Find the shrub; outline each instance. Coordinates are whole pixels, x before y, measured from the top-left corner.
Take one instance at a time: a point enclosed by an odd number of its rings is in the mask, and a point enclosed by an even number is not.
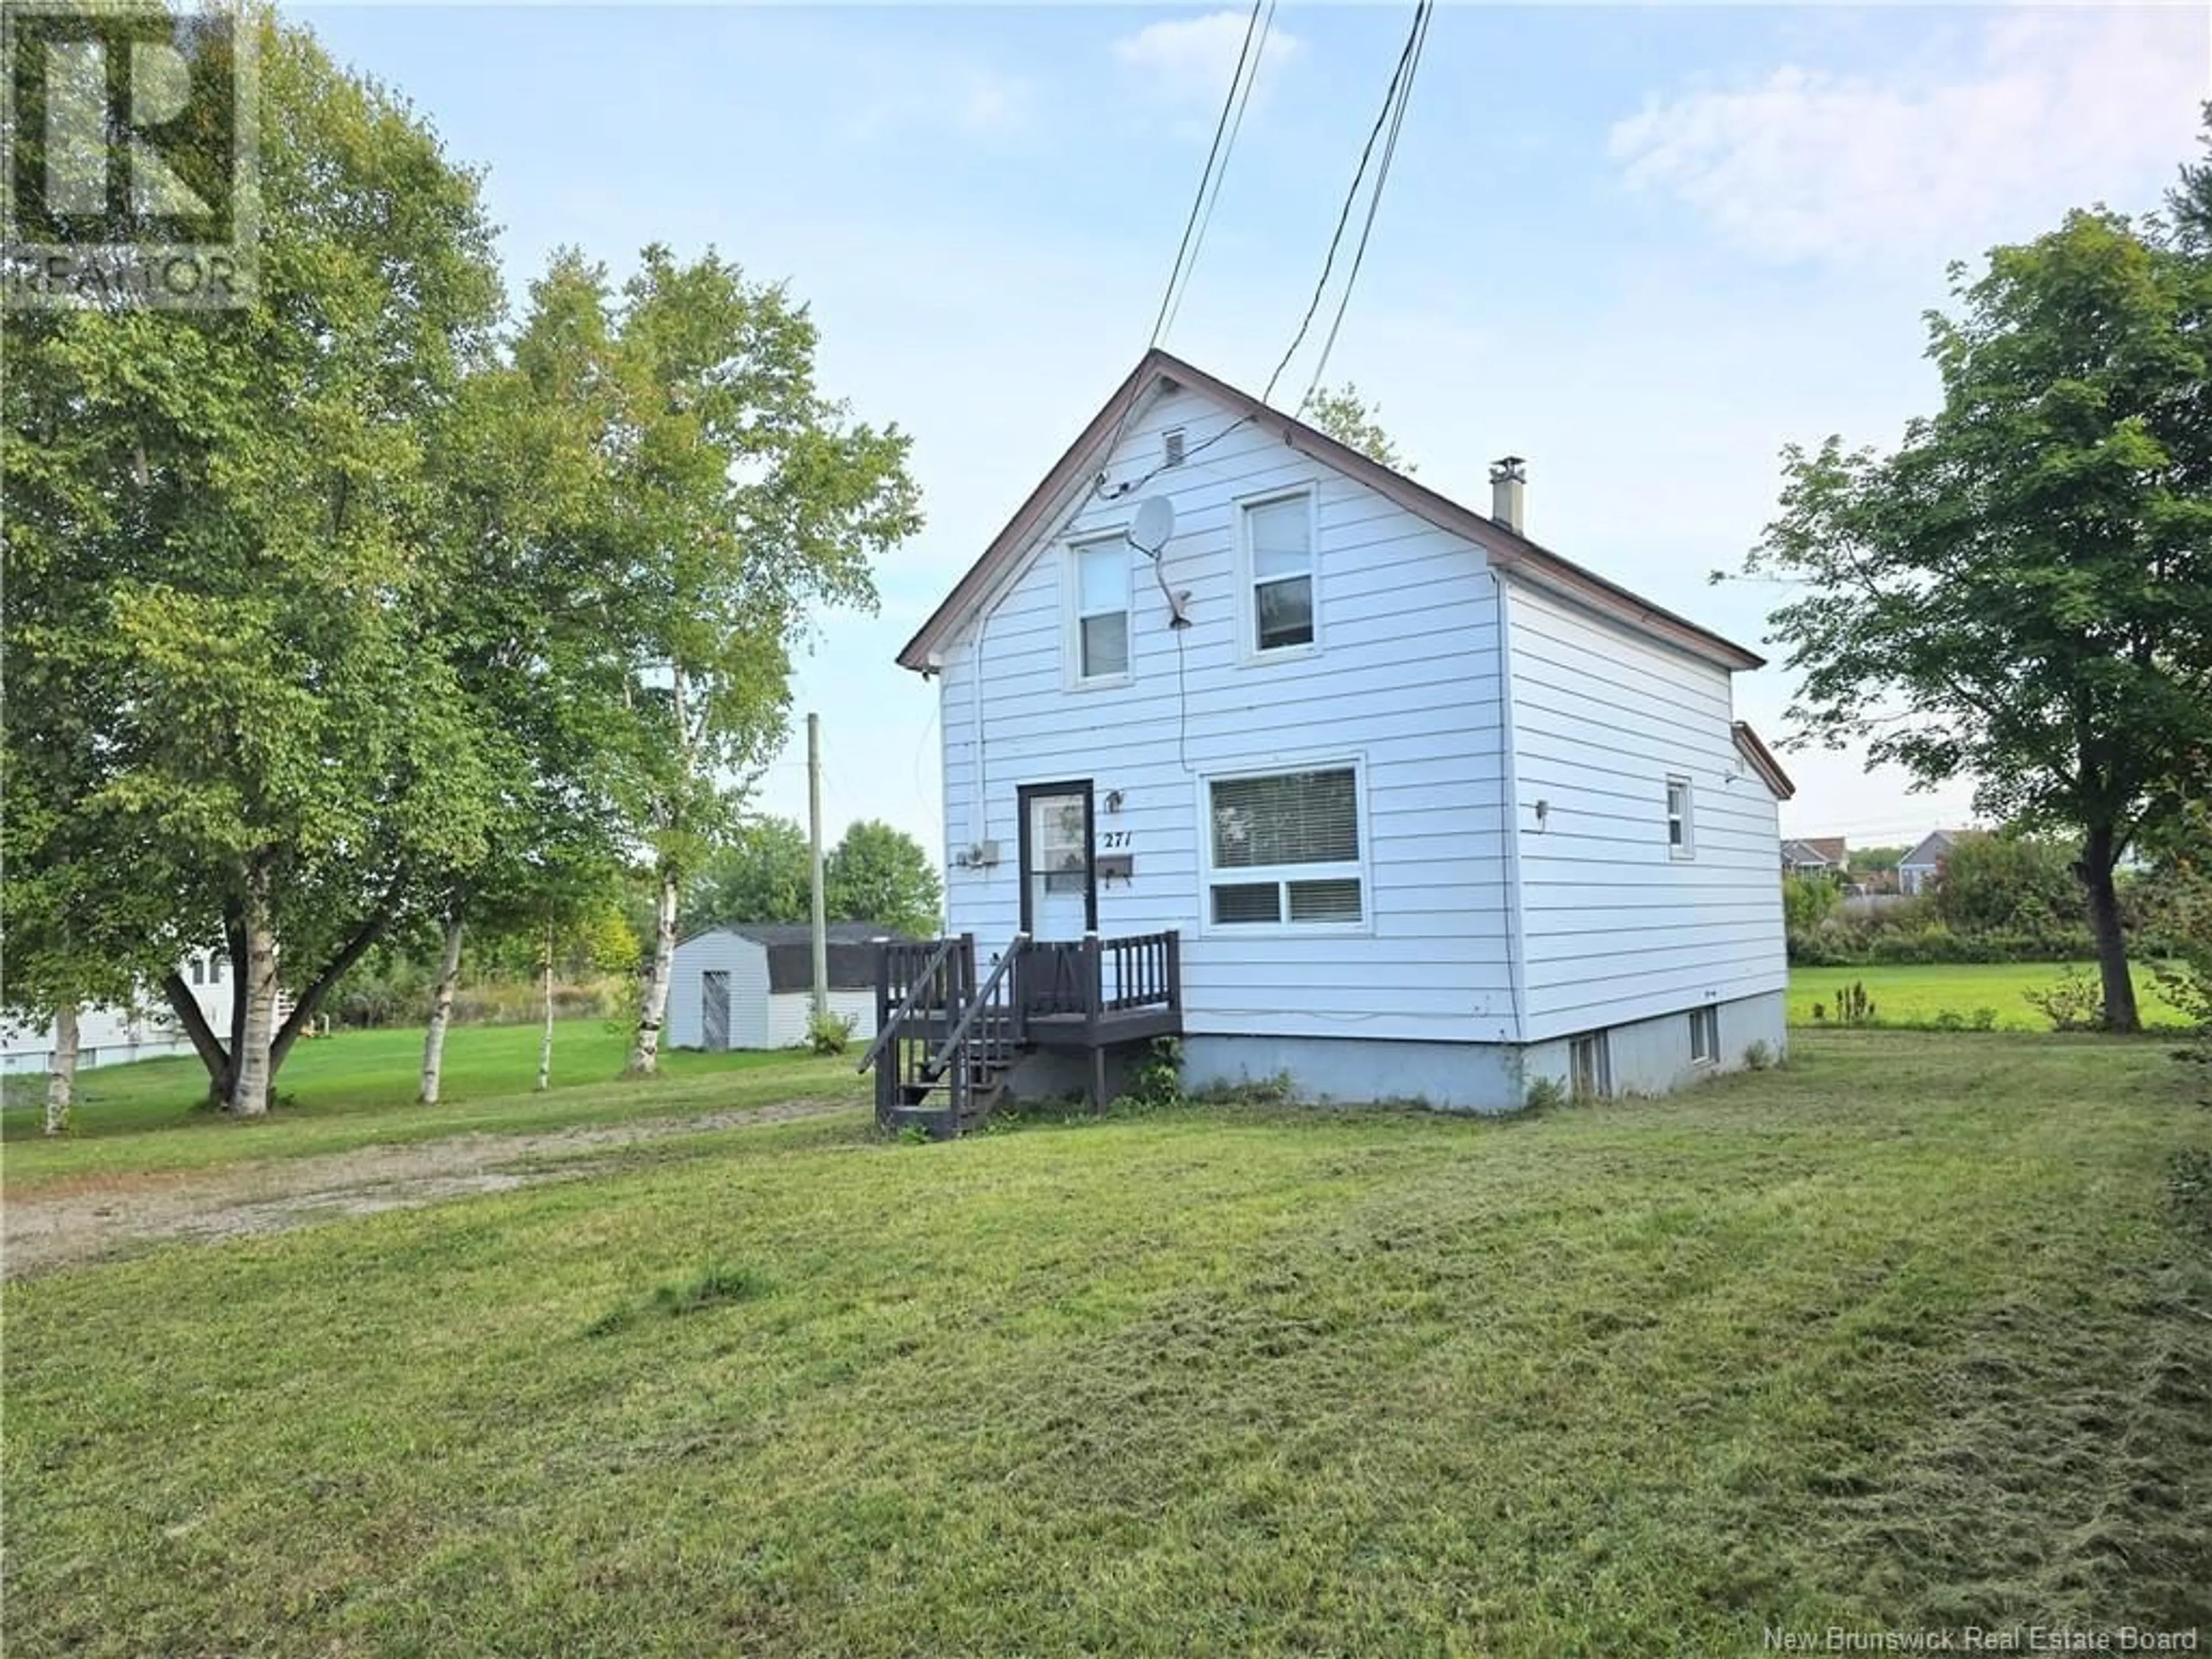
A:
[[[1114,1103],[1115,1109],[1150,1110],[1176,1105],[1184,1100],[1181,1075],[1182,1051],[1180,1042],[1170,1036],[1154,1038],[1143,1061],[1133,1072],[1123,1091]]]
[[[2054,1030],[2061,1031],[2094,1030],[2102,1025],[2105,1016],[2101,987],[2081,969],[2069,968],[2052,987],[2024,991],[2023,998],[2049,1019]]]
[[[850,1046],[855,1025],[853,1017],[826,1012],[810,1016],[805,1039],[806,1047],[816,1055],[835,1055],[845,1054]]]
[[[1542,1076],[1526,1085],[1522,1109],[1531,1112],[1540,1112],[1556,1109],[1566,1105],[1571,1098],[1568,1089],[1556,1079]]]
[[[1842,892],[1835,882],[1822,875],[1794,875],[1784,878],[1782,884],[1785,926],[1792,933],[1809,933],[1819,928],[1841,907]]]
[[[1996,1029],[1998,1017],[1997,1010],[1983,1006],[1973,1010],[1970,1018],[1971,1029],[1979,1031],[1989,1031]]]
[[[1855,981],[1850,987],[1838,992],[1835,1006],[1835,1019],[1838,1024],[1848,1025],[1871,1025],[1875,1023],[1877,1013],[1876,1006],[1868,994],[1863,981]]]
[[[1743,1062],[1746,1068],[1754,1072],[1762,1072],[1771,1067],[1775,1061],[1772,1048],[1764,1040],[1755,1040],[1744,1049]]]

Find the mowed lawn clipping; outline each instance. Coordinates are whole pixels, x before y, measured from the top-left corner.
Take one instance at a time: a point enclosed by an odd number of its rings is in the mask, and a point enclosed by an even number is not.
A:
[[[2049,1031],[2052,1023],[2029,999],[2029,993],[2048,993],[2072,971],[2094,985],[2098,970],[2094,963],[1968,963],[1792,968],[1790,981],[1788,1020],[1792,1026],[1816,1025],[1815,1006],[1826,1021],[1837,1018],[1838,997],[1860,983],[1875,1007],[1875,1024],[1925,1027],[1948,1015],[1964,1024],[1975,1024],[1977,1011],[1987,1010],[1996,1030]],[[2146,1025],[2177,1027],[2186,1024],[2184,1014],[2162,996],[2153,969],[2139,962],[2132,969],[2142,1017]]]
[[[1764,1631],[2038,1626],[2175,1628],[2212,1621],[2212,1117],[2160,1041],[1847,1031],[1802,1036],[1787,1068],[1724,1079],[1669,1099],[1565,1107],[1510,1120],[1220,1104],[1023,1127],[938,1146],[876,1139],[862,1113],[653,1142],[583,1179],[219,1245],[187,1244],[10,1284],[4,1293],[10,1655],[1714,1654],[1760,1651]]]

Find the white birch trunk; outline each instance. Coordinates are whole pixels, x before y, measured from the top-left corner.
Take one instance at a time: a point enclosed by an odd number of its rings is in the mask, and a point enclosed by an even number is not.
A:
[[[234,1082],[228,1109],[235,1116],[252,1117],[266,1115],[270,1108],[272,1080],[271,1048],[275,1031],[277,986],[276,945],[265,870],[258,863],[249,864],[240,915],[245,948],[245,975],[234,991],[243,1005],[236,1048],[232,1057]]]
[[[653,956],[643,988],[638,1026],[626,1069],[629,1074],[641,1076],[655,1074],[661,1029],[665,1018],[676,937],[678,885],[674,872],[664,865],[659,872]]]
[[[418,1103],[433,1106],[439,1102],[441,1082],[443,1048],[451,1018],[462,948],[463,921],[457,908],[447,925],[440,975],[435,985],[426,1036]]]
[[[535,1086],[537,1092],[549,1090],[555,1030],[555,1009],[553,991],[554,939],[552,929],[549,925],[544,957],[542,979],[544,1013],[538,1076]]]
[[[47,1082],[44,1132],[48,1137],[64,1134],[69,1128],[79,1051],[78,1006],[71,1002],[57,1009],[52,1024],[52,1055]]]

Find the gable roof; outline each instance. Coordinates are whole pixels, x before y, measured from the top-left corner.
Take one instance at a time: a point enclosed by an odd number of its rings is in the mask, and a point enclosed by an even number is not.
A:
[[[996,582],[1087,489],[1127,417],[1144,398],[1159,388],[1190,387],[1229,407],[1239,421],[1275,433],[1285,444],[1374,489],[1417,517],[1481,546],[1495,567],[1730,671],[1762,666],[1761,657],[1557,555],[1486,516],[1452,501],[1252,396],[1157,348],[1149,351],[901,652],[896,660],[906,668],[928,672],[931,655],[978,609]]]
[[[1913,847],[1900,860],[1900,866],[1932,866],[1936,860],[1948,853],[1960,841],[1975,832],[1938,830],[1931,832]]]
[[[1779,801],[1794,798],[1796,787],[1771,750],[1747,722],[1738,720],[1731,723],[1731,738],[1739,754]]]
[[[1785,838],[1780,845],[1784,863],[1795,866],[1809,866],[1832,867],[1841,863],[1839,859],[1823,850],[1815,842],[1802,838]]]

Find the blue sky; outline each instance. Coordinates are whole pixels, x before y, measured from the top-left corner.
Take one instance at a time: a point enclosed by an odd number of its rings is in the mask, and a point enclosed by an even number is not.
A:
[[[2212,94],[2212,14],[2204,8],[1440,6],[1367,260],[1328,379],[1356,381],[1430,485],[1480,504],[1489,457],[1530,457],[1529,531],[1549,546],[1753,646],[1776,591],[1705,580],[1739,560],[1771,514],[1780,445],[1828,434],[1884,444],[1935,398],[1921,314],[1943,300],[1945,263],[2046,228],[2073,204],[2150,209],[2194,145],[2197,100]],[[693,252],[710,243],[810,302],[822,331],[821,379],[863,417],[910,431],[928,526],[879,569],[879,614],[826,617],[794,690],[824,720],[828,817],[883,817],[939,845],[934,692],[891,658],[1141,352],[1244,27],[1241,8],[997,7],[343,7],[296,9],[341,59],[400,88],[439,126],[454,158],[480,167],[515,291],[565,242],[623,270],[647,240]],[[1165,344],[1204,368],[1256,390],[1291,337],[1411,8],[1284,4],[1191,289]],[[1801,787],[1784,830],[1893,842],[1967,816],[1968,790],[1917,795],[1845,752],[1786,756]],[[1738,713],[1778,736],[1790,684],[1777,667],[1738,678]],[[763,779],[761,809],[804,817],[803,738]]]

